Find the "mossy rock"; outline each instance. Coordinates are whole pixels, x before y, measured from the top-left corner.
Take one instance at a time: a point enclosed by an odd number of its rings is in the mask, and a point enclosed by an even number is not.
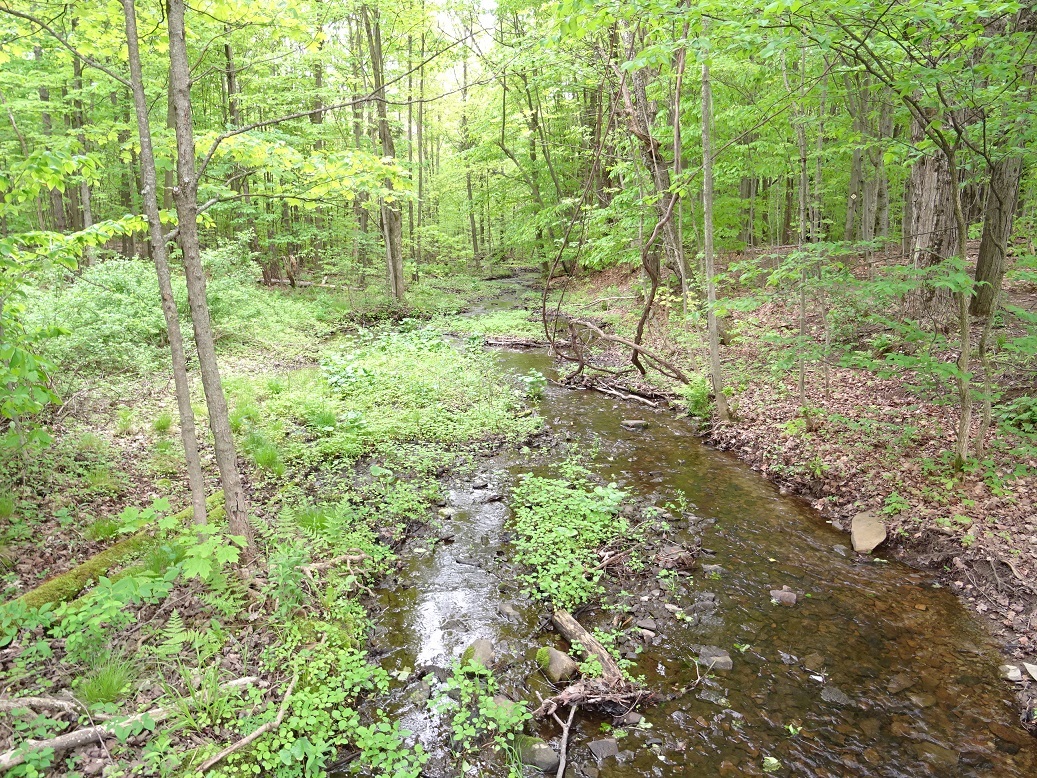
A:
[[[543,670],[549,666],[550,662],[550,652],[548,647],[545,646],[538,649],[536,653],[535,660],[539,668]]]

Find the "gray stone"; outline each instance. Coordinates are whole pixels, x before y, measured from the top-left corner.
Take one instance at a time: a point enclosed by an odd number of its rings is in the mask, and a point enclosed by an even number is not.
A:
[[[917,678],[906,672],[896,674],[892,677],[887,685],[887,691],[891,694],[896,694],[912,687],[917,683]]]
[[[1001,675],[1003,679],[1013,682],[1020,682],[1023,680],[1022,673],[1019,667],[1015,665],[1005,664],[1000,667]]]
[[[599,762],[609,757],[613,757],[618,756],[619,752],[617,739],[607,738],[590,742],[588,747],[593,755]]]
[[[781,589],[779,590],[771,590],[770,595],[772,599],[779,604],[790,607],[795,605],[797,601],[797,595],[793,592],[787,589]]]
[[[825,662],[824,656],[819,653],[815,652],[808,655],[802,659],[803,667],[810,672],[819,672],[824,668]]]
[[[703,564],[701,567],[702,572],[707,575],[716,573],[715,574],[719,575],[725,573],[725,568],[718,564]]]
[[[479,664],[486,668],[490,667],[494,661],[495,655],[493,644],[487,638],[480,638],[475,641],[466,649],[462,655],[462,664]]]
[[[568,655],[548,645],[537,652],[538,662],[545,674],[552,683],[559,683],[571,680],[578,674],[579,670],[578,664]]]
[[[429,699],[431,694],[431,685],[423,679],[408,696],[408,701],[419,707],[424,706]]]
[[[545,772],[556,771],[560,761],[558,754],[545,742],[541,738],[520,738],[519,749],[520,760],[523,764],[535,767]]]
[[[844,706],[848,706],[853,704],[852,700],[843,692],[835,686],[827,685],[823,688],[821,696],[824,701],[835,704]]]
[[[851,521],[851,539],[854,550],[860,553],[870,553],[887,538],[885,525],[872,510],[856,514]]]
[[[682,610],[678,605],[671,603],[664,604],[664,608],[672,613],[676,613]]]
[[[472,488],[477,490],[484,489],[488,487],[488,481],[484,478],[476,478],[472,484]]]
[[[651,618],[644,618],[636,621],[636,626],[644,630],[657,631],[657,624],[655,620]]]
[[[936,704],[937,700],[933,694],[927,693],[913,693],[908,695],[911,700],[919,707],[924,709],[925,708],[931,707]]]
[[[707,668],[716,671],[730,671],[733,667],[733,661],[727,651],[715,646],[705,646],[700,649],[698,660],[700,664]]]
[[[517,608],[513,605],[509,603],[502,603],[499,607],[499,611],[502,616],[511,620],[519,620],[521,616]]]
[[[1023,662],[1023,667],[1031,677],[1033,680],[1037,681],[1037,665],[1032,664]]]
[[[639,725],[643,718],[642,715],[634,711],[629,711],[617,720],[618,725],[629,726],[634,726]]]
[[[630,429],[643,429],[648,427],[649,425],[648,421],[637,419],[627,419],[620,422],[621,426]]]

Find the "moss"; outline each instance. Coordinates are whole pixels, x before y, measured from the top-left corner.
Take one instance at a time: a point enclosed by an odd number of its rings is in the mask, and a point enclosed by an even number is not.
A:
[[[546,669],[550,664],[550,653],[548,647],[545,646],[538,649],[535,659],[538,666],[542,669]]]
[[[75,567],[46,581],[18,598],[28,608],[38,608],[48,603],[57,603],[72,599],[88,586],[114,568],[145,551],[154,544],[155,539],[150,530],[142,530],[99,553]],[[219,491],[207,499],[210,521],[219,520],[225,515],[223,504],[223,492]],[[192,509],[188,507],[174,516],[180,522],[188,521],[192,515]]]

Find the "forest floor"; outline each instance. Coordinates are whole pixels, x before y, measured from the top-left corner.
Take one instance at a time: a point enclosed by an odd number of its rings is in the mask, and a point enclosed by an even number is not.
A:
[[[799,377],[792,344],[799,323],[796,300],[765,293],[739,311],[734,304],[726,321],[731,341],[720,349],[735,418],[727,424],[708,419],[701,373],[709,361],[698,323],[684,330],[677,290],[664,289],[646,331],[645,346],[693,377],[687,388],[650,373],[645,379],[631,370],[618,378],[598,377],[608,386],[683,407],[692,415],[702,414],[702,434],[711,445],[734,453],[779,486],[782,492],[800,495],[834,526],[848,532],[854,515],[874,511],[886,525],[888,536],[879,553],[934,572],[986,623],[1002,647],[1007,664],[1017,665],[1025,683],[1015,685],[1025,721],[1037,732],[1034,709],[1037,689],[1020,663],[1037,664],[1037,440],[996,421],[987,436],[984,456],[957,474],[950,465],[958,414],[951,393],[918,387],[919,377],[909,372],[884,377],[867,370],[808,364],[805,373],[806,413],[798,388]],[[575,280],[555,280],[565,291],[562,312],[598,323],[606,332],[632,337],[645,295],[640,273],[614,269]],[[630,349],[598,339],[593,361],[613,370],[629,367]],[[1008,289],[1014,303],[1025,306],[1035,298],[1031,284]],[[811,337],[821,340],[822,321],[816,313],[807,320]],[[1006,388],[1026,386],[1026,375],[1003,375]]]

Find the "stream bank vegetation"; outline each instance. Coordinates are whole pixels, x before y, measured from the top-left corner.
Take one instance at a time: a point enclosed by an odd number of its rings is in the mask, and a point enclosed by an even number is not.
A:
[[[473,459],[534,434],[542,374],[505,382],[484,344],[547,345],[573,369],[562,381],[649,405],[683,407],[713,443],[733,450],[844,528],[862,511],[878,513],[905,558],[936,570],[995,624],[1013,663],[1033,656],[1037,623],[1037,398],[1033,48],[1037,16],[1025,3],[797,1],[686,4],[681,0],[464,3],[295,2],[44,3],[0,0],[0,413],[0,666],[4,675],[1,767],[11,774],[316,775],[327,769],[416,776],[426,756],[394,722],[358,715],[359,701],[384,693],[394,680],[366,655],[370,589],[393,571],[401,541],[431,520],[446,476],[471,471]],[[602,581],[664,566],[648,554],[667,520],[625,513],[621,490],[574,470],[531,476],[515,487],[517,576],[564,620],[565,608],[623,606]],[[493,307],[537,271],[543,283],[519,311]],[[1023,724],[1034,726],[1032,682],[1018,682]],[[480,709],[493,684],[485,677],[477,690],[454,689]],[[603,672],[613,655],[599,634]]]

